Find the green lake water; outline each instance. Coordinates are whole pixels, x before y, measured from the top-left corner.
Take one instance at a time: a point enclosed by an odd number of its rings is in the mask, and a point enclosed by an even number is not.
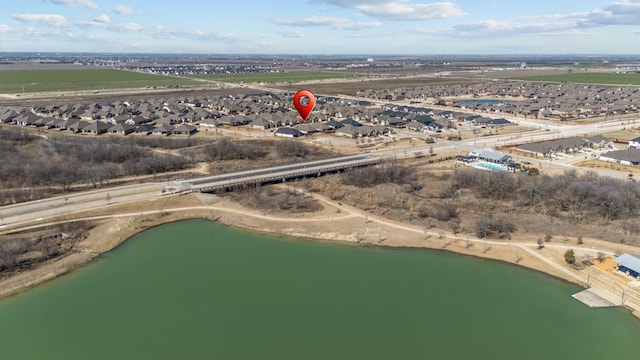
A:
[[[438,251],[369,248],[280,238],[244,232],[202,220],[190,220],[160,226],[141,233],[87,267],[15,297],[0,301],[0,359],[375,359],[640,359],[640,321],[621,308],[591,309],[569,297],[580,288],[532,271],[493,262]]]

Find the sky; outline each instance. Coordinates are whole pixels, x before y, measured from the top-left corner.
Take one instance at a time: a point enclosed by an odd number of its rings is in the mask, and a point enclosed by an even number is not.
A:
[[[532,1],[492,0],[429,1],[425,0],[211,0],[186,1],[140,0],[0,0],[0,52],[81,52],[230,54],[371,55],[515,54],[640,54],[640,0],[542,0]]]

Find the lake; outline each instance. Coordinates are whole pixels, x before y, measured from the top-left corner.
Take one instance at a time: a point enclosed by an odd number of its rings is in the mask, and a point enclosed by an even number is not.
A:
[[[433,250],[387,249],[283,238],[242,231],[203,220],[188,220],[156,227],[135,236],[119,248],[86,267],[14,297],[0,301],[0,349],[3,359],[429,359],[637,359],[640,353],[640,321],[620,308],[590,309],[569,296],[581,288],[529,270],[495,262]]]

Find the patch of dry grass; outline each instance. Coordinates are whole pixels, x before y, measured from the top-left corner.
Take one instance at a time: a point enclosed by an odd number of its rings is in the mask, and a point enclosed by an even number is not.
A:
[[[630,173],[640,173],[640,168],[636,166],[630,166],[609,162],[596,159],[591,159],[587,160],[581,161],[572,164],[575,166],[596,169],[603,169],[616,171]]]

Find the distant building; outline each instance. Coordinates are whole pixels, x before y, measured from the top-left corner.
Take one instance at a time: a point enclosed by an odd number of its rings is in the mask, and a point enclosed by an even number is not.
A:
[[[480,149],[478,150],[474,150],[469,153],[469,158],[476,158],[487,161],[497,163],[506,163],[511,160],[511,156],[491,149]]]
[[[640,277],[640,258],[629,254],[622,254],[613,260],[618,264],[618,270],[624,273],[636,278]]]
[[[294,128],[286,127],[282,128],[276,129],[275,136],[294,138],[295,137],[299,137],[304,135],[302,132]]]
[[[600,155],[599,160],[616,163],[624,165],[634,165],[632,166],[640,165],[640,149],[630,148],[632,149],[614,151],[608,152]]]

